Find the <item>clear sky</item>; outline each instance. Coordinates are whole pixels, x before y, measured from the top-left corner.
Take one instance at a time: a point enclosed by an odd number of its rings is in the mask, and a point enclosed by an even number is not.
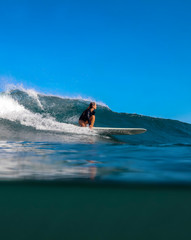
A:
[[[113,1],[99,0],[62,0],[42,1],[28,0],[20,1],[0,0],[0,76],[12,77],[25,86],[34,88],[43,92],[64,95],[75,95],[88,96],[104,102],[114,111],[142,114],[152,116],[178,119],[191,122],[191,0],[181,0],[117,0]]]

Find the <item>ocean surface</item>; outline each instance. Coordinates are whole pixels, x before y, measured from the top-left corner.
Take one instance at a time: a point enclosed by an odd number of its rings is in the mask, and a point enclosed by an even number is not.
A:
[[[62,97],[39,93],[34,90],[29,90],[15,87],[0,94],[0,210],[1,214],[0,223],[1,238],[10,240],[41,239],[61,239],[106,240],[125,239],[148,240],[191,239],[191,233],[190,225],[191,219],[191,124],[168,119],[155,118],[136,114],[122,113],[117,113],[101,102],[97,104],[95,126],[108,127],[146,128],[148,132],[137,135],[112,137],[96,134],[87,128],[81,128],[77,126],[79,117],[83,110],[89,105],[90,99]]]
[[[20,181],[24,180],[63,181],[107,182],[128,183],[157,183],[168,184],[170,183],[191,184],[191,124],[169,119],[156,118],[135,114],[113,112],[106,104],[98,103],[95,126],[100,127],[146,128],[147,132],[139,135],[125,136],[118,136],[112,137],[95,134],[87,128],[81,128],[77,127],[80,114],[86,109],[90,101],[82,98],[74,98],[55,96],[38,93],[33,90],[20,89],[14,88],[14,89],[0,93],[0,180]]]

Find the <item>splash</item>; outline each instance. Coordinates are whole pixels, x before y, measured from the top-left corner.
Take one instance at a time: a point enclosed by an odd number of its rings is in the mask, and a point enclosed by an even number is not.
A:
[[[42,115],[37,113],[33,113],[25,108],[25,107],[21,105],[10,96],[5,94],[0,96],[0,117],[1,119],[5,119],[13,122],[17,122],[25,126],[32,127],[38,130],[47,130],[63,132],[69,133],[82,134],[90,134],[90,131],[87,129],[77,127],[71,124],[62,123],[58,122],[52,117],[47,115],[48,116],[44,116]]]
[[[68,123],[66,123],[61,121],[57,121],[51,113],[47,112],[47,105],[44,101],[44,98],[54,98],[66,100],[78,100],[89,104],[90,101],[96,101],[91,98],[86,98],[84,99],[80,96],[74,97],[50,95],[36,91],[35,89],[27,89],[21,84],[10,84],[6,83],[11,79],[6,79],[1,77],[1,79],[4,84],[0,84],[2,89],[3,87],[4,91],[0,96],[0,118],[19,123],[24,126],[32,127],[38,130],[58,131],[68,133],[83,134],[87,134],[96,135],[88,129],[80,128],[72,125],[78,123],[79,115],[69,116],[65,116],[64,120]],[[41,114],[33,111],[34,105],[31,100],[30,107],[26,105],[26,95],[35,102],[37,107],[41,110]],[[101,102],[97,102],[97,104],[103,107],[108,107],[107,105]],[[50,106],[55,105],[55,103],[51,101]],[[25,101],[19,102],[22,98]],[[43,103],[46,107],[44,109]]]

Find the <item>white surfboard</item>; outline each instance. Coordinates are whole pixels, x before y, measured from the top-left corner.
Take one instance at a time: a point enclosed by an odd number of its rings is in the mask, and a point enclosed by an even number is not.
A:
[[[94,131],[97,133],[105,135],[132,135],[139,134],[143,133],[147,131],[147,129],[141,128],[112,128],[98,127],[94,127],[93,130]]]

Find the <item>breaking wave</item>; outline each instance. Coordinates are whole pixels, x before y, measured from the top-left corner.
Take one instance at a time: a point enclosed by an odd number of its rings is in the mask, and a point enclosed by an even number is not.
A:
[[[62,133],[64,135],[76,135],[90,136],[94,135],[89,129],[77,127],[79,117],[83,110],[88,106],[91,99],[75,98],[64,97],[41,94],[33,90],[27,90],[23,88],[13,88],[1,93],[0,94],[0,130],[1,132],[0,139],[7,140],[11,140],[13,136],[19,140],[26,139],[26,135],[30,141],[30,136],[39,135],[47,131],[49,132],[49,137],[51,134]],[[184,123],[179,121],[167,119],[155,118],[136,114],[120,113],[114,112],[106,105],[98,101],[98,107],[96,111],[96,122],[95,126],[110,127],[138,127],[145,128],[149,131],[143,134],[134,136],[123,136],[115,138],[119,141],[126,142],[130,144],[144,144],[149,145],[158,144],[187,145],[191,145],[191,124]]]

